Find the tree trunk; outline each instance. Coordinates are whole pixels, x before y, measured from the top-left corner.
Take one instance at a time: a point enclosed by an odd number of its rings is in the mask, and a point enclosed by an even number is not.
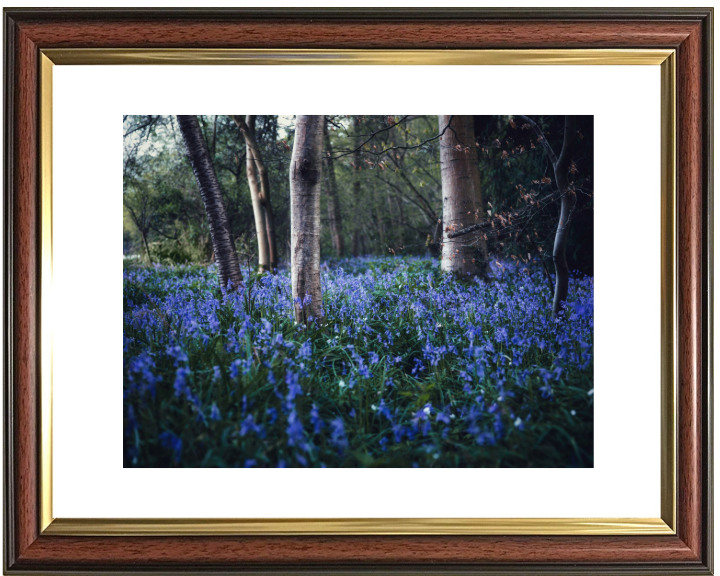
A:
[[[398,194],[396,197],[396,201],[398,206],[399,216],[399,224],[401,229],[405,227],[405,218],[402,204],[402,200],[400,196]]]
[[[342,256],[344,249],[344,241],[342,233],[342,221],[338,198],[336,180],[334,166],[334,162],[331,158],[332,152],[329,135],[326,122],[324,129],[324,142],[327,160],[327,200],[329,223],[333,247],[338,257]]]
[[[274,232],[272,214],[269,201],[269,185],[267,174],[254,133],[255,115],[248,115],[244,118],[237,115],[231,116],[243,134],[246,145],[246,171],[251,194],[258,246],[258,252],[259,272],[270,271],[274,270],[276,266],[276,250],[274,242]]]
[[[266,229],[269,252],[270,264],[272,271],[276,270],[278,263],[278,257],[273,213],[270,195],[270,186],[268,172],[255,138],[255,116],[246,116],[253,119],[250,125],[250,132],[252,136],[251,144],[253,147],[253,155],[259,175],[260,183],[260,197],[264,210],[266,222]]]
[[[320,278],[320,195],[322,172],[322,155],[324,116],[320,115],[296,116],[296,128],[290,170],[291,212],[291,267],[292,293],[295,304],[295,317],[297,322],[309,323],[311,319],[318,321],[323,317]]]
[[[387,205],[387,212],[390,217],[391,230],[388,239],[389,243],[399,244],[402,243],[400,234],[401,232],[400,226],[401,226],[393,207],[391,195],[387,193],[386,197]]]
[[[250,129],[243,116],[232,116],[245,139],[245,170],[247,174],[248,182],[255,220],[255,229],[258,245],[258,272],[262,273],[270,269],[270,257],[267,236],[267,231],[265,227],[265,209],[262,204],[260,196],[260,184],[255,166],[254,147],[250,145],[248,141],[253,137],[250,134]],[[253,116],[246,117],[254,123],[255,117]]]
[[[377,232],[381,247],[380,251],[382,252],[386,247],[384,223],[384,215],[378,206],[375,188],[371,189],[372,212],[373,218],[376,222]]]
[[[148,255],[148,260],[150,264],[153,264],[153,262],[150,251],[149,246],[147,239],[147,231],[140,229],[140,231],[144,245],[146,249],[147,257]]]
[[[212,156],[210,156],[214,159],[216,152],[217,130],[217,120],[218,116],[216,114],[214,117],[213,126],[212,147],[211,146]]]
[[[562,305],[567,299],[569,284],[569,270],[566,258],[566,247],[571,215],[574,208],[576,199],[574,194],[568,193],[569,184],[568,179],[568,172],[570,167],[571,155],[575,137],[575,117],[568,114],[565,118],[564,134],[562,151],[554,167],[555,176],[558,190],[564,193],[561,197],[560,215],[553,248],[553,256],[556,272],[556,280],[553,304],[553,314],[558,315],[562,309]]]
[[[353,154],[353,162],[356,168],[354,168],[353,189],[353,201],[355,209],[355,217],[358,218],[358,211],[360,204],[361,188],[360,175],[362,158],[360,149],[356,149]],[[356,219],[356,221],[353,232],[352,245],[352,256],[357,257],[360,252],[360,241],[359,237],[360,233]],[[359,133],[359,119],[354,115],[352,122],[354,133]]]
[[[242,282],[242,276],[234,244],[229,232],[227,218],[222,199],[220,187],[217,178],[197,117],[193,115],[185,116],[178,114],[177,118],[186,148],[188,157],[194,173],[207,214],[212,242],[216,258],[221,289],[225,291],[230,283],[232,289],[239,287]]]
[[[440,139],[440,149],[443,207],[443,233],[441,269],[445,271],[466,275],[484,274],[487,263],[487,249],[485,240],[477,240],[477,244],[470,244],[467,239],[455,240],[448,238],[449,233],[465,228],[475,223],[476,202],[481,201],[480,186],[480,179],[476,148],[474,144],[473,116],[457,116],[439,115],[439,127],[441,132],[450,123]],[[479,247],[478,267],[474,261]]]
[[[566,259],[566,247],[570,221],[576,200],[574,193],[569,193],[568,172],[570,168],[572,148],[574,144],[576,117],[569,115],[565,117],[565,123],[562,150],[558,159],[555,154],[549,142],[538,125],[529,117],[522,115],[517,115],[523,122],[528,123],[535,132],[539,141],[543,146],[553,167],[558,190],[561,194],[561,203],[559,220],[553,250],[553,258],[556,270],[556,278],[553,302],[553,314],[558,315],[562,308],[562,304],[566,301],[569,287],[569,270]]]

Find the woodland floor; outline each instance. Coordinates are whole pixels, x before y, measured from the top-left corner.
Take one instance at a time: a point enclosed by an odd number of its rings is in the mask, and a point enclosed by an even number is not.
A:
[[[259,276],[245,273],[246,285],[238,292],[222,298],[214,268],[193,265],[144,267],[127,261],[124,273],[124,466],[244,467],[346,467],[369,466],[396,467],[584,467],[593,466],[593,278],[573,277],[565,317],[556,321],[551,314],[551,295],[541,267],[493,263],[493,281],[461,281],[440,272],[437,261],[427,258],[386,258],[364,257],[324,262],[322,269],[324,323],[307,328],[294,322],[289,273]]]

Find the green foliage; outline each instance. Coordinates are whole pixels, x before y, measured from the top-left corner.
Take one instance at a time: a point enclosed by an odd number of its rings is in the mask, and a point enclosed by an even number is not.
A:
[[[329,117],[332,127],[330,137],[334,160],[327,163],[324,170],[334,170],[337,183],[344,230],[346,253],[383,255],[394,254],[425,254],[427,235],[434,237],[440,233],[437,221],[442,211],[438,142],[437,116],[335,116]],[[322,254],[333,254],[329,230],[323,227]],[[326,197],[323,195],[321,217],[326,220]]]
[[[346,254],[435,254],[441,234],[442,202],[437,116],[329,116],[332,157],[326,160],[321,201],[321,253],[326,257],[333,255],[327,203],[328,172],[334,170]],[[146,255],[143,237],[165,261],[180,262],[189,257],[195,262],[209,262],[212,255],[205,213],[172,116],[127,116],[125,122],[124,201],[130,224],[124,227],[124,253]],[[478,150],[483,205],[477,207],[480,219],[522,208],[528,193],[546,195],[555,189],[553,170],[543,149],[533,134],[506,116],[475,116],[475,145]],[[246,171],[244,138],[230,116],[200,116],[201,125],[215,166],[227,212],[230,230],[242,262],[257,261],[257,241]],[[293,116],[257,116],[256,137],[268,172],[280,260],[289,260],[290,220],[289,165],[294,135]],[[593,117],[578,117],[578,131],[573,158],[577,172],[570,177],[578,191],[578,204],[570,230],[568,257],[570,267],[592,275],[592,226]],[[557,223],[557,205],[550,203],[519,234],[489,235],[489,247],[492,257],[544,257],[551,269],[552,244]],[[535,118],[558,154],[562,146],[562,116],[540,116]],[[182,240],[179,245],[166,242]]]
[[[169,265],[176,264],[185,264],[195,262],[200,260],[199,254],[193,251],[191,246],[181,240],[164,240],[154,242],[149,244],[150,252],[153,262]]]
[[[207,217],[173,116],[126,116],[125,120],[124,205],[135,234],[128,234],[124,247],[125,254],[138,254],[148,259],[143,237],[151,245],[150,256],[166,262],[209,262],[212,256]],[[249,189],[246,174],[245,143],[237,127],[229,116],[199,116],[208,149],[212,156],[228,218],[229,229],[238,249],[241,261],[257,258],[257,244]],[[273,207],[275,214],[278,246],[283,250],[289,239],[289,190],[288,177],[289,151],[278,143],[278,116],[259,116],[256,125],[256,137],[262,150],[268,171]]]

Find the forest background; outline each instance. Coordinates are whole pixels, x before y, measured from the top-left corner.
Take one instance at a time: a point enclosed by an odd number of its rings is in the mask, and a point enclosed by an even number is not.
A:
[[[442,233],[442,199],[438,116],[329,116],[327,127],[321,201],[321,253],[324,259],[345,255],[438,254]],[[160,263],[210,262],[213,257],[207,218],[174,116],[125,116],[124,121],[124,176],[123,253]],[[474,142],[478,148],[483,208],[479,215],[482,219],[517,207],[529,190],[541,195],[552,191],[554,178],[551,165],[532,131],[524,130],[508,116],[474,116]],[[258,246],[249,181],[246,168],[247,142],[232,115],[198,117],[220,183],[230,231],[241,261],[246,268],[257,263]],[[295,128],[293,116],[248,116],[267,172],[279,262],[288,261],[290,240],[290,184],[288,176]],[[593,275],[593,218],[591,197],[593,166],[593,118],[587,115],[576,117],[579,137],[574,141],[573,169],[582,179],[575,184],[587,192],[579,195],[568,240],[567,258],[570,269]],[[530,237],[489,236],[488,251],[491,255],[520,258],[539,257],[552,273],[552,246],[557,225],[558,203],[550,203],[533,219]],[[555,150],[562,149],[563,116],[544,116],[536,121]],[[382,150],[396,147],[392,154],[378,154]]]

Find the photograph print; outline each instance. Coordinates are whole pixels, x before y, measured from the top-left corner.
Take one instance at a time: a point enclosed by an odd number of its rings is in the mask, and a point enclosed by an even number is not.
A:
[[[123,467],[472,467],[556,468],[593,467],[594,407],[593,350],[594,317],[593,116],[521,115],[165,115],[125,115],[123,125]]]

